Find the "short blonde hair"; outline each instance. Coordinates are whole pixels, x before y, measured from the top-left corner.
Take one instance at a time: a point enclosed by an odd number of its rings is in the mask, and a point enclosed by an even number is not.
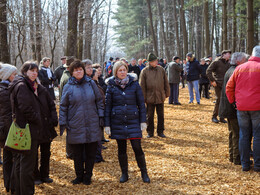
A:
[[[126,63],[125,62],[120,60],[121,61],[116,62],[113,67],[113,75],[116,76],[118,70],[121,66],[125,66],[125,67],[128,72],[128,67]]]

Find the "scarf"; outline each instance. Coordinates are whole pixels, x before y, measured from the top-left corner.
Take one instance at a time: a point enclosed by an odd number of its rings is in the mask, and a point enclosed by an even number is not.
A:
[[[37,87],[38,89],[38,84],[36,80],[35,81],[31,81],[28,77],[25,77],[25,78],[30,85],[33,90],[35,95],[38,96]]]
[[[52,73],[50,69],[51,68],[42,67],[43,70],[47,71],[48,78],[50,79],[52,77]]]
[[[127,77],[123,79],[122,80],[117,77],[115,77],[115,81],[116,85],[120,86],[123,90],[124,89],[128,83],[129,81],[129,77],[127,74]]]

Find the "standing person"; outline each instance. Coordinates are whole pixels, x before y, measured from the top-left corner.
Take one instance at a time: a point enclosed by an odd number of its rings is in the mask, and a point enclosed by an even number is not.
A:
[[[70,73],[72,76],[64,88],[60,105],[60,116],[59,120],[61,136],[66,128],[67,130],[67,141],[70,145],[73,151],[74,166],[76,175],[76,179],[71,182],[74,184],[78,184],[82,183],[90,186],[92,177],[98,142],[101,140],[102,133],[100,130],[100,124],[102,123],[104,115],[103,100],[98,88],[95,83],[91,78],[86,76],[85,67],[83,63],[79,60],[76,60],[70,64]],[[86,159],[84,162],[84,155]],[[85,164],[85,170],[83,169]]]
[[[86,59],[82,60],[82,62],[85,66],[85,71],[87,76],[90,77],[91,77],[92,73],[93,73],[93,69],[92,66],[93,62],[89,59]]]
[[[193,89],[194,87],[196,98],[197,104],[200,104],[200,99],[199,86],[199,82],[201,71],[200,65],[198,61],[196,60],[195,56],[191,53],[187,53],[186,58],[187,56],[187,61],[188,61],[186,65],[187,77],[188,86],[190,101],[189,99],[189,104],[193,103],[194,98]]]
[[[219,117],[222,118],[227,118],[229,134],[229,161],[235,164],[235,165],[239,165],[241,164],[239,151],[239,127],[237,117],[237,111],[233,105],[229,103],[229,102],[226,95],[226,84],[236,68],[238,66],[244,63],[247,59],[247,55],[241,52],[237,52],[232,54],[230,63],[231,65],[227,72],[225,74],[223,84],[220,101],[219,108]]]
[[[207,59],[202,58],[200,61],[201,73],[199,83],[199,88],[200,98],[202,97],[201,94],[202,90],[204,90],[204,95],[206,99],[209,99],[209,80],[206,74],[206,71],[209,66],[205,61]]]
[[[122,173],[120,180],[120,183],[125,183],[128,179],[128,163],[126,149],[127,151],[127,139],[129,139],[133,148],[138,166],[140,169],[142,178],[144,183],[150,183],[150,180],[148,176],[147,171],[144,153],[141,146],[142,131],[146,129],[146,117],[145,106],[141,87],[139,86],[137,77],[135,74],[127,75],[128,67],[123,61],[119,61],[114,65],[113,76],[107,80],[108,86],[106,94],[105,121],[105,132],[110,135],[112,139],[116,139],[118,147],[118,158]]]
[[[143,61],[144,60],[140,59],[138,61],[138,66],[141,72],[144,67],[145,69],[145,64],[144,66]]]
[[[40,148],[40,166],[38,169],[38,152],[37,154],[37,158],[35,164],[34,174],[35,180],[35,184],[38,185],[44,183],[52,183],[53,181],[54,180],[49,177],[50,157],[51,153],[50,151],[51,147],[51,143],[52,141],[57,135],[55,128],[58,124],[58,120],[57,116],[56,107],[54,102],[48,92],[46,88],[45,88],[40,84],[39,84],[37,89],[38,95],[38,99],[40,103],[41,112],[41,116],[43,127],[41,134],[38,140],[38,148]]]
[[[178,99],[179,95],[179,88],[180,78],[180,74],[183,69],[183,67],[180,63],[180,58],[176,56],[174,57],[173,58],[173,62],[169,63],[168,67],[167,68],[167,72],[170,88],[169,104],[180,105],[182,105],[181,104]]]
[[[54,88],[54,83],[56,79],[56,78],[51,69],[50,68],[50,58],[46,57],[44,57],[40,63],[41,70],[40,68],[39,73],[39,78],[40,80],[42,85],[47,89],[53,100],[55,100]]]
[[[163,132],[164,132],[164,102],[167,97],[169,97],[170,93],[170,89],[168,81],[167,76],[164,69],[160,66],[158,66],[158,60],[156,56],[152,53],[149,53],[147,59],[149,63],[147,67],[142,70],[140,77],[140,85],[142,89],[146,105],[147,113],[148,126],[147,129],[148,136],[146,137],[150,138],[154,136],[154,112],[156,107],[156,109],[158,122],[157,123],[157,132],[158,136],[164,138],[166,137]]]
[[[252,56],[249,58],[248,62],[245,63],[236,67],[226,86],[226,94],[229,102],[237,107],[237,115],[240,132],[239,133],[239,146],[240,156],[243,171],[250,171],[250,158],[251,138],[253,134],[253,149],[254,167],[254,171],[260,172],[260,119],[260,79],[260,46],[258,45],[253,48]]]
[[[1,96],[0,103],[0,148],[4,147],[5,143],[12,121],[12,111],[10,97],[8,89],[9,84],[14,80],[15,76],[17,73],[17,68],[14,66],[7,64],[0,64],[0,98]],[[11,188],[11,192],[14,192],[14,177],[13,173],[14,169],[13,158],[13,154],[10,150],[3,149],[3,168],[4,188],[5,186],[7,193]],[[1,156],[1,151],[0,154]]]
[[[16,123],[20,128],[25,128],[26,124],[30,124],[29,125],[31,136],[31,150],[26,153],[17,153],[14,160],[15,164],[15,193],[23,195],[34,194],[34,178],[33,171],[34,171],[37,152],[38,139],[41,134],[42,126],[40,105],[38,99],[37,83],[36,80],[38,76],[38,66],[33,62],[28,61],[24,63],[21,69],[22,76],[16,76],[14,80],[9,84],[10,92],[13,114],[15,115]]]
[[[214,60],[210,65],[207,70],[206,73],[211,83],[211,84],[215,89],[216,101],[212,117],[212,122],[217,123],[221,122],[223,123],[227,123],[227,122],[224,118],[220,118],[220,120],[217,119],[218,113],[219,105],[221,94],[222,87],[225,73],[229,68],[230,67],[229,60],[231,55],[231,51],[229,50],[224,50],[223,52],[222,50],[222,55]]]
[[[187,75],[186,66],[187,62],[186,59],[183,59],[182,63],[183,67],[183,71],[181,72],[181,76],[182,88],[185,88],[185,82]]]
[[[111,56],[106,64],[106,68],[105,69],[106,74],[105,75],[107,79],[109,77],[112,76],[112,72],[113,62],[114,58],[112,57]]]
[[[66,56],[62,56],[64,57],[61,57],[61,63],[63,63],[54,70],[54,74],[56,78],[57,85],[56,86],[60,87],[60,81],[64,71],[66,70]]]
[[[138,65],[136,65],[136,59],[134,58],[131,59],[131,64],[129,66],[129,71],[128,69],[129,73],[133,73],[137,74],[138,78],[139,78],[141,70],[140,69]]]

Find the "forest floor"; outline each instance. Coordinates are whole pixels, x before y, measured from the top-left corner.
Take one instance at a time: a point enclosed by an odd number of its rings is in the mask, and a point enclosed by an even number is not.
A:
[[[252,170],[248,172],[242,172],[241,166],[236,166],[229,162],[228,157],[228,133],[227,124],[216,124],[211,122],[212,111],[214,107],[213,98],[209,100],[202,98],[201,105],[193,104],[188,104],[189,99],[187,87],[180,90],[180,98],[181,106],[168,105],[165,101],[165,134],[168,138],[160,138],[156,136],[148,139],[145,131],[142,144],[146,157],[148,171],[151,181],[150,185],[143,183],[130,144],[128,144],[129,166],[129,181],[122,184],[119,183],[120,169],[117,157],[117,148],[115,140],[110,140],[110,142],[105,144],[109,149],[103,150],[103,155],[105,162],[95,164],[94,173],[91,186],[79,185],[73,185],[69,182],[76,177],[75,176],[73,161],[65,158],[65,136],[58,137],[53,141],[51,151],[50,176],[54,181],[53,183],[36,186],[36,194],[119,194],[222,194],[260,194],[260,175]],[[3,179],[2,168],[0,168],[0,194],[5,194],[5,190],[3,186]]]

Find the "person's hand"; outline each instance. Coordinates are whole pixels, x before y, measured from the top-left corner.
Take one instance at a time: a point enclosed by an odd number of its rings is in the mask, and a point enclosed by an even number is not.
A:
[[[236,102],[233,102],[232,105],[235,109],[237,109]]]
[[[216,85],[218,84],[214,81],[210,83],[212,84],[211,85],[214,87],[218,86]]]
[[[100,127],[104,127],[104,117],[99,117],[99,123]]]
[[[60,136],[62,136],[66,128],[66,125],[60,125]]]
[[[111,134],[111,128],[109,127],[105,127],[104,130],[106,134],[110,136]]]
[[[141,130],[144,131],[147,129],[147,124],[145,123],[141,123],[140,126],[141,126]]]

